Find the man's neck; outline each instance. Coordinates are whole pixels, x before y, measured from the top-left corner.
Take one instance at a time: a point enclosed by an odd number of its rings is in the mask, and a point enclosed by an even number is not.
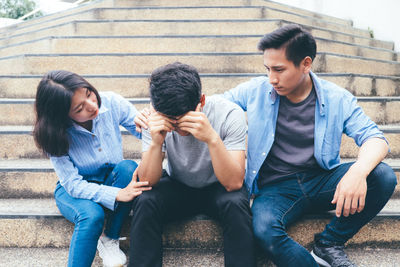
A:
[[[313,87],[313,85],[312,80],[310,75],[306,75],[303,82],[299,85],[297,89],[295,90],[290,94],[286,96],[289,101],[293,103],[298,103],[306,99],[309,95]]]

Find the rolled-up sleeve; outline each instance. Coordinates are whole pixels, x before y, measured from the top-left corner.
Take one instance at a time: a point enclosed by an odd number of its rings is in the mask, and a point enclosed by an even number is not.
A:
[[[346,100],[347,104],[343,106],[346,107],[346,119],[344,123],[344,133],[355,140],[356,144],[360,146],[366,141],[371,138],[380,138],[388,142],[384,136],[382,131],[378,127],[364,112],[361,107],[357,104],[357,100],[353,95]]]

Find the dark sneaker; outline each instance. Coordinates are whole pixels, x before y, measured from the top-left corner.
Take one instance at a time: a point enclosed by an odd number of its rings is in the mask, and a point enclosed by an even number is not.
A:
[[[344,251],[344,246],[336,245],[332,246],[328,246],[317,244],[315,244],[311,253],[315,260],[320,266],[327,267],[356,267],[356,265],[351,262],[348,258]]]

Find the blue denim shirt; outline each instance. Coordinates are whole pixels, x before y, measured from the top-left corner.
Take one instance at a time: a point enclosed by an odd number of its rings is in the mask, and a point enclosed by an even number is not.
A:
[[[71,127],[67,129],[69,144],[69,150],[67,155],[56,157],[52,156],[50,159],[61,184],[72,197],[77,198],[89,199],[99,203],[110,210],[114,210],[116,202],[115,201],[119,188],[103,185],[105,176],[109,173],[116,164],[123,160],[122,139],[120,128],[121,125],[134,135],[140,138],[140,134],[136,132],[136,129],[134,121],[137,111],[134,106],[121,96],[111,92],[102,92],[100,95],[102,101],[98,116],[93,120],[93,124],[91,132],[75,123]]]
[[[324,169],[332,169],[340,164],[340,146],[343,133],[354,139],[357,145],[360,146],[368,139],[372,137],[384,138],[383,133],[379,130],[377,126],[363,111],[357,104],[356,98],[348,91],[330,82],[321,79],[311,72],[310,74],[315,86],[317,97],[315,112],[314,149],[314,155],[319,165]],[[247,111],[248,125],[248,140],[247,163],[245,182],[247,188],[250,194],[259,192],[257,186],[258,173],[274,142],[275,131],[279,107],[279,96],[273,88],[269,81],[268,77],[264,76],[252,79],[224,93],[224,97],[238,104],[243,110]]]

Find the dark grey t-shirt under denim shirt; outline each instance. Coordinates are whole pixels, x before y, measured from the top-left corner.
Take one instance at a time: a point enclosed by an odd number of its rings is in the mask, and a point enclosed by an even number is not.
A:
[[[280,97],[279,111],[276,125],[275,138],[273,145],[259,172],[258,187],[261,188],[267,184],[281,181],[290,175],[307,170],[320,168],[314,156],[314,139],[315,117],[316,93],[313,87],[308,97],[299,103],[293,103],[284,96]]]

